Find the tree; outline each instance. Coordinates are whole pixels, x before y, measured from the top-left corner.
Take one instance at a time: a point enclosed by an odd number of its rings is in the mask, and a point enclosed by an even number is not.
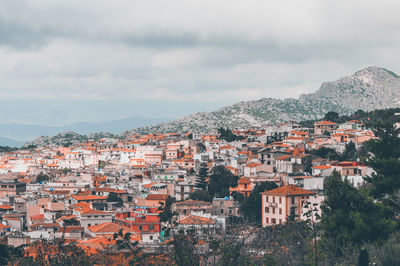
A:
[[[206,190],[197,190],[193,192],[189,195],[189,197],[190,199],[197,200],[201,201],[212,202],[213,196]]]
[[[324,238],[330,241],[336,246],[338,250],[346,244],[359,245],[371,241],[376,241],[386,239],[394,229],[395,224],[390,218],[384,206],[380,203],[376,203],[353,186],[346,180],[343,181],[339,173],[334,171],[331,176],[327,178],[325,189],[325,201],[321,208],[323,212],[321,223],[322,229],[324,233]]]
[[[218,133],[220,134],[219,139],[222,139],[227,141],[230,142],[238,140],[242,140],[243,138],[243,137],[235,135],[232,131],[232,130],[228,128],[226,129],[222,127],[218,129]]]
[[[338,118],[339,118],[339,114],[335,112],[331,111],[327,113],[326,113],[324,117],[324,121],[325,120],[333,122],[337,122]]]
[[[273,182],[264,182],[257,184],[250,194],[248,198],[244,198],[239,207],[239,211],[241,212],[244,217],[251,221],[261,224],[261,219],[262,214],[261,212],[262,206],[261,193],[267,190],[271,190],[277,188],[278,186]]]
[[[172,242],[173,246],[173,254],[174,260],[177,265],[200,265],[200,259],[196,251],[197,248],[196,245],[198,241],[195,230],[188,230],[186,233],[180,232],[176,234]]]
[[[196,184],[195,186],[200,189],[204,190],[207,188],[208,182],[207,183],[208,170],[207,166],[203,163],[202,163],[199,168],[199,173],[197,178],[196,179]]]
[[[38,183],[45,181],[48,181],[50,179],[49,176],[41,172],[38,176],[37,174],[36,181]]]
[[[118,196],[116,193],[110,192],[107,199],[105,200],[108,202],[115,202],[119,203],[116,205],[120,206],[124,203],[123,202],[121,198],[119,197]]]
[[[311,154],[325,159],[336,160],[340,160],[340,156],[334,149],[323,147],[320,148],[315,150],[313,150],[312,149]]]
[[[136,265],[142,263],[140,262],[144,262],[145,258],[142,253],[142,249],[138,246],[139,242],[137,241],[132,241],[131,238],[131,233],[127,232],[124,234],[122,229],[120,229],[119,232],[115,233],[114,232],[113,239],[116,240],[116,243],[119,250],[128,248],[129,250],[133,256],[133,257],[129,264],[132,265]]]
[[[345,151],[341,154],[340,159],[342,161],[355,161],[357,157],[357,151],[354,143],[352,142],[348,142],[345,147]]]
[[[374,169],[375,173],[365,179],[366,181],[372,184],[372,194],[375,198],[382,199],[389,198],[395,190],[400,188],[400,160],[399,162],[400,154],[400,146],[399,129],[394,128],[391,124],[386,123],[378,126],[374,133],[378,138],[374,140],[370,140],[365,144],[373,155],[367,159],[366,163]]]
[[[229,187],[236,187],[238,183],[238,177],[233,175],[232,172],[225,168],[225,166],[215,166],[212,170],[209,179],[208,191],[215,197],[222,197],[229,196]]]

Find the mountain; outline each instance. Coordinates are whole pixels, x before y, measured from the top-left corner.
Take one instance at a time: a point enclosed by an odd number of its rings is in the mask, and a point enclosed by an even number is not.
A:
[[[209,131],[220,127],[239,128],[254,126],[261,126],[273,123],[289,121],[299,121],[322,118],[328,111],[333,111],[342,115],[352,113],[360,109],[366,111],[377,109],[395,108],[400,106],[400,77],[396,74],[386,69],[373,66],[361,70],[350,76],[344,77],[336,81],[323,83],[315,93],[305,94],[296,99],[292,98],[283,99],[264,98],[252,101],[245,101],[229,106],[225,107],[213,112],[203,112],[194,114],[175,121],[134,129],[124,132],[124,134],[137,133],[162,132],[187,131]]]
[[[9,138],[4,137],[0,137],[0,146],[7,147],[17,147],[17,148],[21,147],[24,143],[23,141],[19,141]]]
[[[52,135],[56,135],[63,132],[75,132],[79,134],[90,134],[96,132],[109,132],[113,134],[119,134],[125,130],[133,128],[141,127],[163,122],[168,121],[168,118],[154,118],[130,117],[129,118],[119,119],[101,123],[88,122],[71,124],[61,127],[57,127],[37,125],[14,124],[6,123],[0,124],[0,146],[14,146],[19,147],[23,143],[44,135],[48,136]]]

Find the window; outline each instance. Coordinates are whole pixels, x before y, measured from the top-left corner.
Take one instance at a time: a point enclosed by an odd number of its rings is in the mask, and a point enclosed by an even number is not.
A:
[[[220,201],[220,205],[224,205],[224,202],[222,201]]]
[[[220,212],[222,215],[224,213],[224,209],[221,209]]]
[[[89,223],[88,226],[89,227],[92,225]]]
[[[276,219],[274,218],[272,218],[271,221],[272,224],[276,224]]]
[[[292,197],[292,204],[295,204],[295,197]]]
[[[184,208],[183,213],[186,214],[186,209],[185,210]]]
[[[281,216],[282,212],[282,208],[279,208],[279,213]]]
[[[140,232],[141,231],[143,230],[143,226],[141,224],[139,227]]]
[[[275,203],[275,196],[272,197],[273,203]]]
[[[154,230],[154,225],[149,225],[149,230]]]
[[[266,218],[266,222],[268,225],[269,221],[269,218]]]
[[[265,207],[265,212],[268,213],[269,213],[269,207]]]
[[[282,203],[282,197],[279,197],[279,203]]]
[[[279,219],[279,224],[282,224],[282,219]]]
[[[275,207],[272,208],[272,213],[275,214]]]
[[[354,175],[358,174],[357,173],[357,169],[354,169],[353,172]]]
[[[266,196],[266,202],[268,202],[268,200],[269,196]]]
[[[153,240],[153,236],[150,236],[149,239],[152,240]]]
[[[247,184],[244,184],[244,188],[247,189]]]
[[[229,209],[229,214],[232,214],[232,209]]]

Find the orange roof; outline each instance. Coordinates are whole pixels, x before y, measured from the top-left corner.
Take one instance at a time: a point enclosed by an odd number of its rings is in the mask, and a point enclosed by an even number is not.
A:
[[[101,215],[110,214],[106,212],[93,209],[88,209],[90,210],[87,210],[81,213],[81,215]]]
[[[212,219],[207,218],[191,215],[188,216],[178,221],[178,223],[182,224],[191,225],[195,224],[198,225],[214,224],[216,222]]]
[[[123,231],[124,232],[129,232],[131,231],[130,228],[115,223],[109,222],[105,222],[107,223],[103,223],[95,225],[89,226],[88,228],[91,232],[96,233],[107,233],[112,234],[120,231],[121,228]]]
[[[238,180],[238,184],[249,184],[250,182],[249,178],[241,178]]]
[[[168,197],[168,195],[164,194],[149,194],[146,198],[146,200],[159,200],[163,201],[167,199]]]
[[[322,170],[331,168],[331,166],[327,165],[323,165],[321,166],[316,166],[311,168],[316,169],[321,169]]]
[[[88,195],[81,196],[74,195],[72,196],[75,200],[79,201],[96,200],[103,200],[108,198],[105,196]]]
[[[317,125],[336,125],[338,124],[333,122],[327,121],[321,121],[314,123]]]
[[[251,163],[253,164],[249,164],[244,167],[256,167],[262,164],[255,163]]]
[[[0,210],[11,210],[14,208],[8,205],[0,205]]]
[[[284,155],[279,157],[275,160],[285,160],[292,157],[291,155]]]
[[[141,187],[148,188],[150,189],[152,186],[156,184],[156,183],[153,182],[153,183],[146,184]]]
[[[303,189],[294,185],[286,185],[275,189],[263,192],[260,194],[269,195],[309,195],[316,194],[315,192]]]

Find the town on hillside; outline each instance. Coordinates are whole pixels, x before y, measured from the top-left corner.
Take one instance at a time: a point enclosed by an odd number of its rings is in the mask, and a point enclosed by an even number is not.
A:
[[[326,194],[327,180],[334,174],[355,190],[366,185],[366,178],[373,175],[376,171],[364,161],[369,155],[363,144],[377,139],[376,131],[358,120],[352,120],[341,123],[324,120],[314,122],[313,127],[306,127],[294,122],[277,124],[261,128],[231,129],[222,128],[213,132],[159,133],[144,135],[130,135],[123,138],[105,138],[61,146],[53,145],[0,152],[0,243],[16,248],[21,248],[24,256],[32,261],[46,260],[42,255],[80,254],[81,258],[91,258],[99,264],[113,264],[124,265],[129,259],[153,261],[184,265],[212,265],[227,259],[222,251],[227,243],[236,248],[239,242],[246,246],[247,254],[264,261],[258,263],[268,265],[265,260],[275,260],[269,254],[280,254],[283,261],[291,259],[291,253],[297,246],[282,240],[282,234],[295,235],[299,228],[295,228],[293,232],[284,232],[285,225],[293,223],[315,225],[324,214],[323,207]],[[190,257],[182,255],[183,250],[197,254]],[[235,251],[238,255],[244,258],[243,251]],[[296,240],[297,245],[308,239]],[[191,262],[196,257],[197,263]]]

